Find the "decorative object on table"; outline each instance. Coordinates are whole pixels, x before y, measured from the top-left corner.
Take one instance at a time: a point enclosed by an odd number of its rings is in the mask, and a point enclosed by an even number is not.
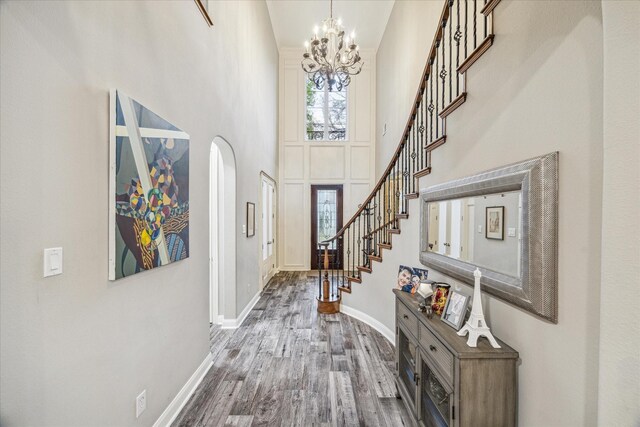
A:
[[[431,316],[432,313],[430,301],[426,301],[433,295],[433,291],[431,285],[426,281],[421,281],[416,292],[420,296],[423,298],[423,301],[419,303],[419,310],[426,313],[428,317]]]
[[[459,336],[463,336],[469,333],[469,337],[467,343],[468,347],[477,347],[477,341],[479,337],[484,336],[489,340],[493,348],[501,348],[487,326],[484,316],[482,307],[481,298],[480,279],[482,275],[479,269],[477,267],[474,273],[475,281],[473,302],[471,314],[469,319],[461,330],[457,333]]]
[[[504,240],[504,206],[494,206],[492,207],[486,207],[486,219],[485,236],[487,239]]]
[[[326,85],[329,91],[336,89],[340,91],[350,83],[352,75],[358,75],[363,67],[363,62],[359,54],[359,47],[355,42],[355,34],[353,30],[350,35],[346,36],[341,20],[333,18],[333,1],[330,0],[330,17],[322,22],[322,30],[324,34],[319,38],[318,33],[318,27],[314,27],[314,35],[310,42],[305,42],[305,51],[301,65],[304,71],[309,75],[309,79],[313,81],[317,89],[323,89]]]
[[[434,313],[439,316],[441,315],[446,304],[450,289],[450,285],[446,283],[442,282],[435,282],[434,285],[436,286],[432,300],[432,304],[431,306]]]
[[[251,202],[247,202],[246,213],[247,233],[247,237],[251,237],[255,236],[255,204]]]
[[[189,254],[189,135],[121,92],[113,89],[110,94],[110,158],[109,181],[109,280],[115,280],[187,258]]]
[[[441,317],[442,321],[452,327],[457,331],[461,326],[465,319],[466,311],[469,300],[469,296],[455,291],[451,291],[448,298]]]
[[[198,8],[202,14],[204,19],[210,27],[213,26],[213,22],[210,16],[208,8],[209,4],[209,0],[194,0]]]
[[[412,294],[415,294],[419,287],[421,282],[427,281],[428,270],[400,265],[397,279],[396,288]]]

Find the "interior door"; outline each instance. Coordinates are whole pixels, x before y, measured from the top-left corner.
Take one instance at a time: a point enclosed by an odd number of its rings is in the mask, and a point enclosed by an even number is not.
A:
[[[276,195],[274,182],[263,175],[262,180],[262,209],[261,216],[262,242],[261,246],[262,250],[262,282],[264,286],[275,272],[275,231]]]
[[[342,185],[311,185],[311,260],[310,264],[313,271],[319,267],[319,256],[322,256],[317,244],[333,237],[343,226],[342,192],[343,188]],[[329,247],[330,262],[338,269],[341,263],[340,249],[339,245]]]

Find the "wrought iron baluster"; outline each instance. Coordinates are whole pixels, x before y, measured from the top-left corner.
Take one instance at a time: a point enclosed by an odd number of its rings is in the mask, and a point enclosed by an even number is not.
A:
[[[446,66],[446,44],[445,40],[446,28],[447,20],[445,19],[442,24],[442,40],[441,38],[442,46],[442,67],[440,73],[440,77],[442,81],[442,109],[446,108],[446,104],[445,95],[446,97],[445,80],[447,75]],[[444,128],[443,131],[444,133]]]
[[[432,57],[430,60],[429,74],[428,79],[429,77],[429,104],[428,108],[429,114],[429,144],[434,141],[434,136],[433,132],[434,128],[433,123],[433,112],[435,108],[433,101],[433,66],[434,62]]]
[[[488,19],[487,15],[482,14],[484,15],[484,39],[486,39],[488,35]],[[484,0],[484,4],[486,5],[487,1],[488,0]]]
[[[466,60],[468,53],[467,54],[468,44],[468,0],[464,0],[464,32],[463,30],[464,38],[464,52],[463,61]]]
[[[448,5],[449,12],[449,16],[447,20],[449,23],[448,28],[449,26],[449,73],[448,77],[449,87],[449,103],[451,103],[453,99],[452,94],[452,82],[454,73],[453,72],[452,62],[453,42],[453,36],[452,32],[453,26],[453,20],[452,7],[455,0],[449,0],[449,7]]]
[[[477,46],[477,0],[473,0],[473,44],[474,50]]]
[[[460,80],[460,75],[457,71],[460,61],[460,42],[462,35],[460,28],[460,0],[456,0],[456,10],[457,22],[456,31],[454,37],[456,44],[456,97],[460,94],[459,86]]]
[[[435,139],[439,139],[439,122],[438,118],[439,108],[439,89],[438,91],[439,85],[437,81],[435,83],[435,131],[436,129],[435,135]],[[435,70],[437,75],[439,71],[439,59],[438,50],[440,42],[438,40],[436,43],[436,53],[435,57],[436,64],[436,68]],[[434,79],[438,79],[435,76]]]

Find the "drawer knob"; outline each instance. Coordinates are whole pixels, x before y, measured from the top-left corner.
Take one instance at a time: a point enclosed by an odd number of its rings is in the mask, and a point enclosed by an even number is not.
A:
[[[434,345],[430,345],[429,348],[432,352],[438,351],[437,350],[437,349]]]
[[[406,315],[403,315],[404,320],[405,319],[408,319],[408,315],[404,314]]]

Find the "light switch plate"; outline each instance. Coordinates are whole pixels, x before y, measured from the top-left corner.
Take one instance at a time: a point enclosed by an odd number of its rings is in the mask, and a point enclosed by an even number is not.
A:
[[[508,228],[508,237],[515,237],[516,235],[516,229],[514,228]]]
[[[48,277],[50,276],[62,274],[63,270],[63,247],[58,247],[56,248],[50,248],[44,249],[44,266],[43,277]]]
[[[478,231],[477,231],[478,233],[482,233],[482,225],[478,225]]]

